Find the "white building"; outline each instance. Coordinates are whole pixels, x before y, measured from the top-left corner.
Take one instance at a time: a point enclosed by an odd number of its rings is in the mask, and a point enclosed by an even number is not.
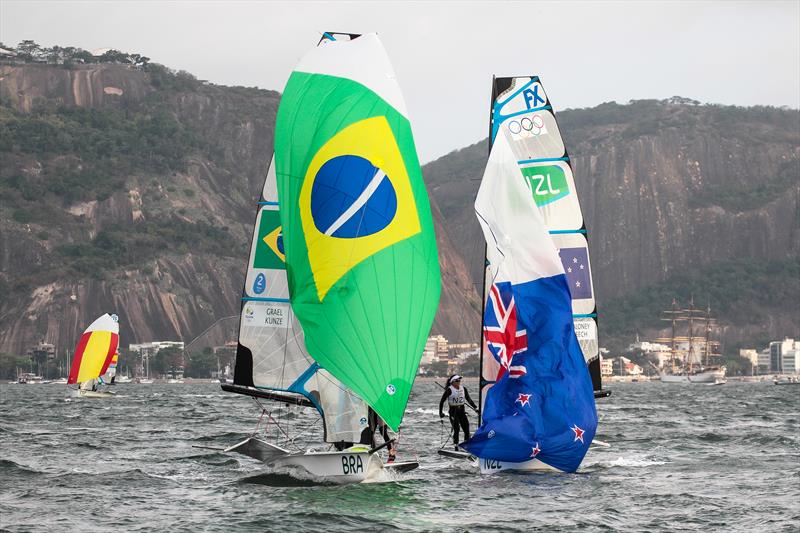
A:
[[[637,342],[630,344],[627,351],[640,351],[644,353],[659,352],[670,352],[670,347],[663,344],[645,341]]]
[[[619,359],[622,366],[623,371],[625,375],[635,376],[639,376],[643,374],[643,369],[632,361],[626,358],[621,356]]]
[[[613,375],[613,359],[606,358],[601,355],[600,363],[601,375],[603,377],[609,377]]]
[[[129,350],[132,352],[138,353],[144,358],[154,357],[161,349],[174,347],[180,350],[184,349],[184,341],[152,341],[150,342],[135,344],[129,344]]]
[[[758,361],[757,372],[759,374],[766,374],[770,373],[771,369],[770,356],[770,350],[771,349],[767,348],[758,353],[757,360]]]
[[[770,343],[769,350],[770,373],[797,373],[798,365],[796,361],[797,353],[800,349],[800,343],[790,338],[786,338],[782,341],[774,341]]]
[[[448,341],[443,335],[437,335],[428,337],[423,354],[422,361],[423,364],[430,364],[436,361],[448,361]]]

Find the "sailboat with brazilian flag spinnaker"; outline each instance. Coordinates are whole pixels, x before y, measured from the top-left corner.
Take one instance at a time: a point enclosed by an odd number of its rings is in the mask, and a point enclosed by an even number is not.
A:
[[[367,423],[362,413],[369,407],[394,431],[398,431],[439,300],[440,276],[432,217],[405,105],[385,50],[376,35],[325,33],[319,45],[303,57],[288,81],[277,116],[274,157],[262,196],[245,287],[234,383],[222,389],[266,399],[286,400],[317,409],[325,424],[325,440],[337,449],[293,453],[253,437],[227,450],[248,454],[274,466],[300,467],[314,475],[340,481],[363,481],[384,467],[370,446],[344,447],[356,441],[355,430]],[[339,412],[338,421],[348,427],[349,439],[333,440],[329,434],[331,412]],[[257,264],[258,247],[271,250],[280,262]],[[344,397],[350,410],[340,410]],[[280,321],[280,334],[273,328]]]

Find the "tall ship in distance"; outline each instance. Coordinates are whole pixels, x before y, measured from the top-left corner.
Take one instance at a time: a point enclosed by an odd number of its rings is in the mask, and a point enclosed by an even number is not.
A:
[[[664,383],[714,383],[725,378],[726,368],[721,362],[720,341],[716,340],[718,328],[716,321],[711,314],[710,303],[705,309],[695,308],[693,296],[687,308],[681,308],[674,298],[671,308],[662,312],[661,320],[670,323],[670,336],[658,338],[656,342],[669,346],[669,358],[659,370],[660,381]]]

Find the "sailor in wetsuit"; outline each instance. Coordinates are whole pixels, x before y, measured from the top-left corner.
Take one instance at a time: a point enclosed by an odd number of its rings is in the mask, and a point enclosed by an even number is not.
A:
[[[385,444],[387,442],[388,454],[388,463],[393,463],[396,458],[396,448],[390,437],[386,423],[377,414],[370,406],[368,412],[368,427],[362,431],[360,443],[372,447],[374,446],[374,434],[377,429],[383,438]]]
[[[440,419],[444,417],[442,409],[446,400],[449,407],[449,417],[453,430],[453,441],[455,446],[455,450],[458,451],[459,435],[459,425],[463,432],[466,440],[470,439],[469,422],[465,410],[465,403],[469,403],[475,410],[477,407],[469,395],[465,387],[461,387],[461,376],[455,374],[448,379],[447,386],[441,398],[439,406],[439,411]]]

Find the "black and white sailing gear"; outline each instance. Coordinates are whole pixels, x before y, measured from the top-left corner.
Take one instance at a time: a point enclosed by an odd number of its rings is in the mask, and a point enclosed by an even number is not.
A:
[[[456,387],[450,384],[456,381],[460,381],[460,376],[456,375],[448,380],[448,384],[440,400],[439,409],[440,418],[444,417],[442,410],[445,402],[447,402],[449,409],[449,417],[453,432],[453,443],[457,446],[459,442],[459,428],[464,432],[464,440],[470,439],[469,425],[469,421],[466,414],[465,405],[467,403],[474,408],[477,409],[476,405],[470,397],[466,387]]]

